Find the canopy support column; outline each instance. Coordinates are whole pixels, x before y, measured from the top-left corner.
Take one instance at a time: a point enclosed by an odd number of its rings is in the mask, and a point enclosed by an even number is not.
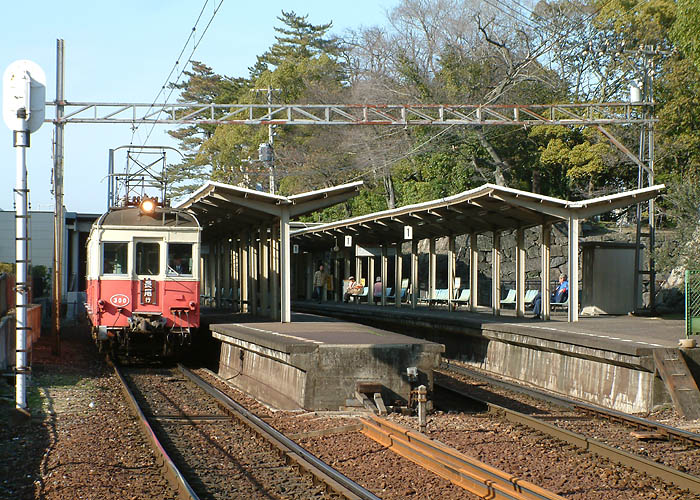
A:
[[[414,239],[411,243],[411,280],[410,284],[411,294],[411,306],[413,310],[417,307],[419,290],[418,263],[419,265],[418,241]]]
[[[518,228],[516,231],[516,317],[524,317],[525,307],[524,296],[525,298],[525,261],[526,255],[524,243],[524,229]]]
[[[401,242],[397,242],[395,246],[395,286],[394,290],[395,304],[396,308],[401,308],[402,290],[402,269],[403,265],[402,244]]]
[[[429,238],[429,268],[428,299],[435,299],[436,281],[436,270],[437,266],[436,249],[436,240],[433,238]]]
[[[291,258],[290,243],[290,214],[288,208],[282,207],[281,211],[280,230],[280,260],[281,302],[280,306],[282,323],[287,323],[291,322],[291,290],[290,285],[291,277],[290,256]]]
[[[375,305],[373,292],[374,288],[375,276],[375,267],[374,256],[369,256],[368,259],[368,305]]]
[[[314,271],[313,264],[313,254],[309,252],[305,254],[306,266],[306,300],[308,301],[312,300],[313,292],[313,275]]]
[[[388,264],[388,249],[386,245],[381,245],[381,267],[380,271],[381,275],[381,282],[382,286],[381,293],[381,300],[380,302],[382,306],[386,306],[387,285],[386,287]]]
[[[568,322],[579,322],[578,314],[579,290],[578,276],[579,248],[579,219],[571,215],[568,220],[569,237],[568,254],[568,263],[569,297]]]
[[[339,280],[340,270],[339,257],[337,253],[333,259],[333,276],[332,281],[334,302],[339,302],[341,297],[339,291],[338,282],[342,283],[342,279]]]
[[[470,311],[475,312],[477,311],[478,303],[478,261],[479,261],[477,233],[472,231],[469,235],[470,245],[470,296],[469,307]]]
[[[256,232],[250,232],[249,249],[248,253],[249,261],[249,275],[250,279],[249,296],[249,300],[250,308],[249,312],[256,316],[258,313],[258,290],[259,280],[258,257],[256,238]]]
[[[540,292],[541,298],[541,315],[544,320],[549,320],[551,311],[550,304],[551,291],[550,288],[550,256],[551,234],[551,224],[543,224],[541,227],[541,288]]]
[[[271,316],[271,309],[269,297],[269,281],[270,267],[268,233],[266,226],[261,226],[259,230],[260,238],[260,286],[261,308],[261,314],[264,316]]]
[[[447,273],[448,289],[448,311],[453,311],[454,300],[455,296],[455,273],[456,263],[455,240],[454,235],[448,235],[448,257],[447,261],[448,267]]]
[[[274,321],[281,321],[280,302],[280,291],[279,258],[279,224],[273,224],[270,229],[270,249],[271,282],[270,286],[271,294],[271,302],[270,306],[271,312],[271,319]]]
[[[355,251],[355,276],[356,280],[358,283],[362,283],[363,272],[362,265],[362,258],[358,256],[356,250]],[[368,278],[365,282],[366,284],[370,282]],[[356,246],[353,247],[356,249]]]
[[[243,233],[240,237],[240,242],[239,249],[240,255],[239,259],[240,267],[240,286],[241,290],[240,297],[240,308],[239,310],[246,313],[249,312],[249,273],[248,266],[249,262],[248,255],[248,233]]]
[[[498,231],[494,231],[492,237],[492,312],[494,316],[500,316],[500,303],[501,273],[501,233]]]

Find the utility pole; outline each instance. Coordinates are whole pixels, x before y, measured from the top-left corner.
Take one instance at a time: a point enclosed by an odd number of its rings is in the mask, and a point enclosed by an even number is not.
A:
[[[53,160],[53,184],[55,200],[54,223],[53,289],[52,334],[53,341],[52,350],[53,355],[60,355],[60,337],[62,292],[63,258],[64,248],[63,239],[64,225],[65,221],[63,207],[63,178],[64,156],[64,129],[65,125],[62,119],[64,115],[64,85],[65,81],[64,62],[64,39],[57,39],[56,80],[56,105],[55,138]]]
[[[275,125],[269,122],[268,127],[268,142],[259,145],[259,161],[263,162],[268,166],[269,174],[269,190],[270,194],[276,194],[276,179],[274,165],[274,131]],[[272,118],[272,95],[273,91],[279,92],[281,89],[273,89],[268,85],[267,89],[254,89],[253,92],[266,92],[267,96],[268,112],[268,117],[271,122]]]

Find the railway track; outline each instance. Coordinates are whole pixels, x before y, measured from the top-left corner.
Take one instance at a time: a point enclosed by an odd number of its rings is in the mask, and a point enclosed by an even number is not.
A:
[[[650,431],[656,440],[668,439],[683,443],[686,447],[679,447],[666,441],[658,447],[677,460],[679,455],[685,453],[688,462],[696,462],[700,455],[699,438],[697,434],[648,420],[551,395],[492,378],[461,367],[450,364],[445,373],[456,372],[479,382],[475,390],[474,385],[463,385],[460,389],[460,383],[441,377],[436,378],[436,390],[449,392],[452,398],[466,398],[511,422],[523,425],[574,446],[660,479],[696,494],[700,494],[700,477],[696,474],[690,474],[663,463],[661,452],[654,453],[652,444],[646,441],[643,448],[648,457],[622,449],[625,445],[628,449],[639,445],[639,440],[630,436],[630,429],[644,429]],[[534,405],[526,400],[517,400],[502,393],[490,398],[482,384],[497,386],[512,393],[543,401],[546,406]],[[625,426],[626,430],[613,429],[613,424],[591,427],[591,418],[599,418]],[[574,432],[571,428],[578,430],[595,429],[597,439],[580,432]],[[523,406],[528,408],[528,414],[514,410],[512,406]],[[564,410],[559,412],[552,408],[552,404]],[[602,442],[601,437],[609,443]],[[498,405],[493,399],[499,400]]]
[[[507,381],[496,379],[448,362],[447,369],[458,373],[510,391],[526,395],[565,408],[572,409],[613,422],[622,423],[636,429],[649,431],[655,433],[656,437],[674,441],[683,442],[700,448],[700,434],[677,428],[658,422],[638,417],[614,410],[559,396],[548,394],[538,390],[524,387]]]
[[[163,462],[167,477],[182,499],[215,498],[315,498],[379,499],[378,497],[333,469],[182,366],[177,369],[161,369],[120,368],[115,365],[114,369],[147,437]]]

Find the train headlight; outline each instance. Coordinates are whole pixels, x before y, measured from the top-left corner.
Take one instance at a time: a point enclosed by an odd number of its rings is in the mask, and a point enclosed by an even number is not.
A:
[[[141,214],[146,215],[154,215],[155,211],[157,205],[156,200],[149,198],[144,198],[140,203],[139,207]]]

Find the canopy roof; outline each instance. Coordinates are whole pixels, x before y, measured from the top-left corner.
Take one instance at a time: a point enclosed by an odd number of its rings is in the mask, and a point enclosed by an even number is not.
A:
[[[448,197],[370,214],[292,232],[292,238],[307,247],[319,247],[331,245],[340,237],[353,236],[353,243],[374,245],[394,243],[404,240],[404,226],[411,226],[414,239],[432,238],[474,232],[479,233],[524,228],[562,221],[571,217],[581,219],[604,213],[654,198],[665,188],[664,184],[582,201],[569,201],[490,184],[486,185]]]
[[[357,182],[305,193],[288,197],[276,195],[218,182],[209,181],[178,206],[178,208],[188,209],[196,214],[203,227],[221,224],[223,229],[233,228],[237,231],[272,223],[281,217],[283,210],[287,210],[290,218],[301,216],[342,202],[356,195],[363,182]]]

